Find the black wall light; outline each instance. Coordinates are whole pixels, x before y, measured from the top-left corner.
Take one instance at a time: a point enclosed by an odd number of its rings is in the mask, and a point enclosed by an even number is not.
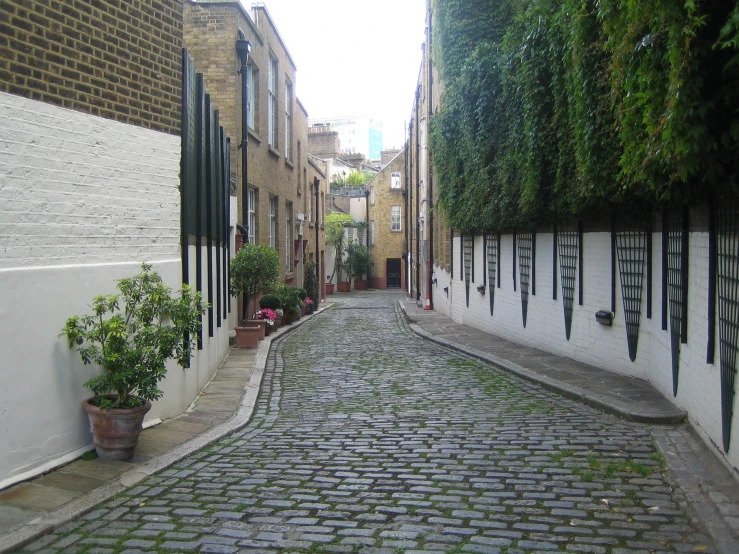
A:
[[[596,312],[595,316],[598,323],[608,326],[612,326],[613,319],[614,317],[614,313],[610,311],[606,310],[602,310],[597,312]]]
[[[478,287],[477,285],[477,290],[479,293],[484,295],[486,290],[486,286],[484,285],[479,285]]]

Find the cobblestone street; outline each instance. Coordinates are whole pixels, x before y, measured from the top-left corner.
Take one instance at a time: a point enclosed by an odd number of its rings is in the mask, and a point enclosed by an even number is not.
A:
[[[665,462],[655,445],[650,426],[627,422],[555,395],[497,369],[421,339],[411,332],[397,307],[398,294],[369,293],[364,295],[332,296],[335,306],[272,346],[255,415],[248,426],[137,486],[57,531],[25,547],[28,552],[88,552],[191,551],[208,553],[263,552],[341,552],[394,553],[423,551],[513,553],[556,551],[605,553],[666,551],[671,552],[716,552],[712,542],[691,515],[683,493],[662,474]]]

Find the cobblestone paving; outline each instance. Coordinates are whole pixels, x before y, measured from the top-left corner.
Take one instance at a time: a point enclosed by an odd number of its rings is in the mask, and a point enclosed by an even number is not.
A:
[[[272,349],[254,419],[249,426],[125,493],[63,529],[26,547],[28,552],[112,552],[173,551],[227,554],[238,552],[455,552],[522,553],[558,551],[603,553],[716,551],[684,508],[684,497],[662,476],[663,463],[646,426],[627,423],[534,387],[499,371],[415,337],[394,308],[395,295],[367,294],[340,298],[337,307],[309,323]]]

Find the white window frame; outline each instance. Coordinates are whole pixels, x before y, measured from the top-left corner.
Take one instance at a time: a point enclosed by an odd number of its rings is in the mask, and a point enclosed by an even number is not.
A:
[[[287,160],[292,160],[292,85],[290,81],[286,79],[285,90],[285,156]]]
[[[276,58],[270,53],[269,60],[268,91],[268,145],[276,149],[278,147],[277,134],[277,83],[278,63]]]
[[[254,96],[254,69],[252,64],[247,65],[247,124],[251,129],[255,129]]]
[[[276,226],[277,218],[277,213],[278,197],[274,196],[270,196],[269,229],[269,246],[276,250],[277,244],[277,224]]]
[[[285,239],[285,266],[288,273],[292,272],[291,260],[292,242],[292,215],[293,205],[290,201],[286,202],[285,213],[286,234]]]
[[[375,221],[371,219],[370,224],[370,230],[369,228],[370,234],[370,244],[371,246],[375,246]]]
[[[391,173],[391,189],[400,189],[401,187],[401,172],[399,171],[394,171],[392,172]]]
[[[371,187],[370,188],[370,204],[373,205],[374,205],[376,200],[375,191],[375,187],[373,186]]]
[[[401,206],[391,206],[391,231],[402,231],[402,211]]]
[[[256,232],[255,234],[256,222],[256,189],[249,186],[247,190],[248,198],[248,215],[249,233],[248,242],[251,244],[255,244],[255,240]]]

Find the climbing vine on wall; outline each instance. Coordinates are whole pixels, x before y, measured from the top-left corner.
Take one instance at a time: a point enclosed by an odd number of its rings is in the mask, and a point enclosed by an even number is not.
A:
[[[501,0],[494,2],[462,0],[435,0],[434,48],[432,54],[444,80],[443,108],[432,118],[430,137],[441,205],[454,228],[462,232],[493,231],[578,217],[591,210],[616,205],[680,203],[696,200],[707,191],[732,190],[736,184],[739,137],[739,10],[734,0]]]

